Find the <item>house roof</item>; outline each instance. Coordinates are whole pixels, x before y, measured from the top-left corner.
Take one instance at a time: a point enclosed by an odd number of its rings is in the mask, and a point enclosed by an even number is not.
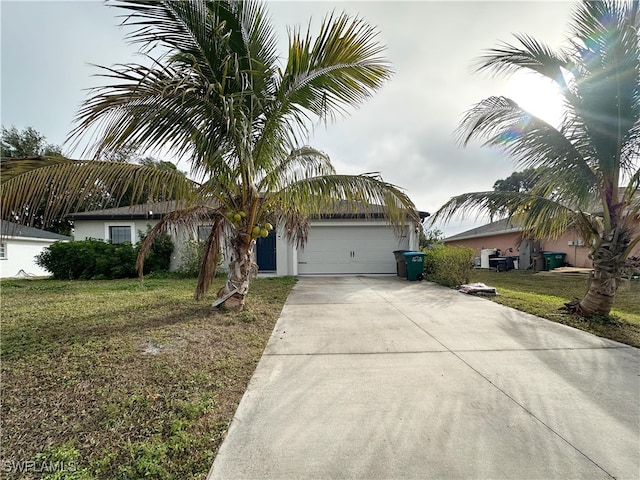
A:
[[[3,237],[11,237],[32,238],[54,240],[63,240],[72,241],[71,237],[39,229],[34,227],[22,225],[4,220],[0,220],[0,228]]]
[[[366,208],[361,203],[356,210],[349,207],[346,201],[341,201],[339,205],[335,207],[334,211],[311,216],[312,219],[343,219],[366,218],[385,218],[384,206],[380,205],[370,205]],[[426,218],[430,216],[430,213],[422,211],[417,211],[420,219]]]
[[[503,219],[478,227],[474,228],[458,234],[445,238],[445,242],[490,236],[498,234],[504,234],[517,232],[521,232],[522,230],[521,226],[513,219]]]
[[[445,238],[445,242],[484,237],[488,236],[518,232],[522,232],[522,228],[515,219],[503,219],[478,227],[474,228],[458,234]],[[620,186],[620,202],[624,193],[624,186]],[[594,214],[598,215],[602,215],[602,212],[597,212],[594,206]]]
[[[73,220],[103,220],[126,219],[159,219],[166,214],[175,210],[176,206],[174,201],[161,202],[120,207],[76,213],[68,217]]]
[[[83,212],[70,215],[69,219],[76,220],[97,220],[150,219],[160,219],[166,214],[175,210],[176,205],[174,201],[163,202],[121,207]],[[383,207],[374,204],[368,211],[368,215],[365,214],[363,209],[356,213],[348,211],[346,208],[338,208],[334,213],[327,214],[312,218],[334,219],[355,218],[363,218],[366,216],[378,218],[383,216]],[[419,211],[420,218],[427,218],[430,214],[426,212]]]

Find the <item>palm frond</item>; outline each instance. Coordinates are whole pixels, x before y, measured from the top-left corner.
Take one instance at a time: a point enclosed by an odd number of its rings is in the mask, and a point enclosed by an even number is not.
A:
[[[514,34],[521,46],[519,46],[504,42],[499,46],[489,50],[476,60],[477,66],[477,71],[490,71],[499,75],[509,75],[519,71],[531,71],[541,75],[555,82],[563,92],[568,92],[568,87],[565,81],[563,70],[566,69],[568,60],[564,52],[554,52],[550,47],[530,36],[525,34]]]
[[[592,185],[597,184],[597,178],[589,163],[590,156],[585,158],[580,150],[561,132],[546,122],[522,109],[516,102],[505,97],[489,97],[476,105],[466,113],[456,132],[461,143],[466,146],[472,138],[485,138],[484,146],[500,148],[522,167],[544,168],[553,171],[557,178],[562,178],[567,190],[573,193],[576,198],[583,202],[592,195]]]
[[[306,230],[310,217],[337,214],[350,214],[370,217],[379,213],[400,233],[409,220],[419,221],[419,217],[414,205],[405,192],[394,185],[384,182],[377,174],[364,174],[360,175],[327,175],[304,179],[289,185],[282,190],[271,195],[265,199],[263,210],[279,212],[286,221],[288,239],[302,246],[306,240]],[[297,228],[298,221],[303,228]]]
[[[577,228],[586,242],[594,236],[594,223],[595,217],[573,209],[557,201],[547,198],[531,195],[530,199],[525,203],[514,213],[513,218],[522,225],[524,231],[537,239],[557,239],[571,227]]]
[[[203,223],[208,223],[221,214],[213,207],[199,204],[198,205],[175,209],[162,217],[147,233],[144,239],[141,243],[136,264],[139,276],[142,278],[144,262],[150,251],[156,236],[163,233],[170,233],[176,235],[191,231],[195,232],[197,227]]]
[[[131,204],[159,201],[166,198],[168,192],[172,192],[176,199],[187,202],[193,199],[197,185],[177,171],[158,169],[152,167],[121,162],[72,160],[63,162],[45,160],[41,166],[29,169],[24,173],[12,176],[2,182],[2,193],[1,218],[10,221],[15,220],[16,210],[26,208],[33,211],[44,205],[42,222],[46,224],[76,211],[99,209],[117,205],[124,194],[130,195]]]
[[[633,138],[629,135],[640,118],[640,45],[638,41],[638,28],[637,6],[633,8],[632,3],[604,1],[602,2],[581,2],[574,13],[572,26],[575,33],[574,46],[576,91],[581,100],[577,113],[581,118],[590,137],[606,181],[612,183],[608,187],[617,190],[621,155],[626,143]]]
[[[485,191],[483,192],[475,192],[458,195],[451,198],[432,215],[429,219],[429,224],[434,224],[438,222],[449,222],[457,213],[464,213],[468,215],[476,215],[476,219],[486,212],[498,211],[501,212],[512,212],[516,210],[519,205],[525,201],[528,197],[527,193],[519,192]]]
[[[526,192],[485,191],[479,192],[467,193],[453,197],[432,215],[429,220],[431,224],[441,221],[446,223],[457,214],[462,212],[468,214],[476,213],[478,216],[485,212],[498,210],[506,213],[503,218],[516,221],[527,234],[539,238],[559,238],[570,226],[578,227],[583,231],[592,230],[594,220],[592,216],[576,210],[556,200]]]
[[[178,156],[189,156],[196,159],[200,155],[213,155],[221,149],[227,132],[227,114],[216,104],[207,102],[203,95],[209,87],[199,82],[201,78],[194,79],[190,72],[176,70],[169,66],[162,66],[156,62],[150,67],[132,64],[122,65],[117,68],[100,68],[105,72],[102,76],[116,81],[111,85],[91,88],[91,97],[85,101],[76,118],[76,126],[69,135],[67,141],[77,145],[82,135],[94,128],[96,141],[88,148],[98,156],[105,152],[116,151],[126,145],[132,145],[140,149],[167,148]]]
[[[371,96],[390,76],[392,71],[388,62],[379,55],[385,50],[376,40],[379,32],[359,18],[352,18],[345,14],[336,15],[330,14],[323,22],[318,37],[313,41],[309,34],[304,39],[298,30],[290,40],[288,64],[283,76],[284,93],[291,99],[293,104],[301,106],[319,117],[331,116],[349,106],[358,105]]]
[[[328,157],[325,153],[308,146],[305,146],[294,150],[285,158],[275,165],[272,169],[265,172],[263,177],[258,183],[258,191],[263,192],[271,192],[278,191],[284,188],[289,184],[294,183],[307,178],[326,175],[334,175],[336,172]]]
[[[0,185],[14,178],[39,168],[48,167],[65,164],[72,162],[73,160],[63,157],[41,156],[35,157],[16,158],[4,157],[0,160]]]
[[[215,276],[221,250],[220,249],[222,235],[223,217],[219,215],[215,217],[213,226],[206,241],[204,251],[203,260],[199,274],[195,291],[193,296],[197,300],[202,299],[208,291]]]
[[[279,142],[294,144],[300,139],[295,132],[305,135],[313,118],[334,119],[337,114],[344,114],[351,108],[359,106],[384,84],[393,74],[391,66],[381,55],[385,48],[377,40],[378,32],[360,18],[352,18],[345,14],[331,14],[324,19],[317,37],[312,37],[309,29],[304,35],[299,28],[290,31],[287,66],[278,81],[277,103],[270,111],[264,127],[264,139],[279,138]],[[260,150],[269,146],[265,144],[258,147],[258,157],[264,157]]]

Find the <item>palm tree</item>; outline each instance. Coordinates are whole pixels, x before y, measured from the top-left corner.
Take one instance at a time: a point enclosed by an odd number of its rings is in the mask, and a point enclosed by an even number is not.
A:
[[[640,131],[640,56],[638,2],[585,1],[577,5],[572,16],[570,36],[567,47],[556,51],[526,35],[516,35],[517,44],[503,44],[487,52],[479,61],[479,69],[501,74],[531,72],[554,83],[563,96],[565,111],[559,126],[555,127],[530,114],[508,97],[491,97],[481,101],[465,114],[457,132],[463,146],[476,137],[485,139],[484,145],[501,149],[513,158],[519,166],[538,168],[539,177],[530,192],[475,192],[453,197],[434,215],[434,219],[448,219],[455,213],[501,206],[523,225],[525,232],[537,238],[556,238],[570,226],[577,229],[589,247],[593,269],[584,299],[566,304],[570,310],[585,316],[609,314],[628,257],[639,241],[640,199],[638,193],[640,178],[638,163]]]
[[[274,224],[282,225],[289,240],[304,245],[311,217],[337,209],[370,212],[373,205],[382,205],[389,222],[400,229],[409,218],[418,219],[414,205],[403,191],[374,174],[351,176],[337,174],[325,153],[305,145],[312,121],[332,119],[369,98],[393,74],[388,63],[380,56],[384,48],[376,42],[376,31],[360,19],[342,14],[327,15],[316,38],[298,29],[290,30],[286,65],[280,65],[276,49],[276,39],[264,6],[256,1],[166,0],[124,0],[111,3],[127,12],[123,24],[135,27],[128,40],[141,46],[148,63],[100,67],[110,84],[94,88],[81,108],[69,139],[77,143],[89,130],[98,138],[89,149],[97,158],[130,144],[139,149],[166,150],[190,161],[193,181],[181,178],[173,172],[153,172],[149,167],[92,161],[63,164],[58,160],[55,167],[23,168],[27,173],[13,176],[10,190],[3,180],[3,199],[9,190],[15,195],[8,205],[19,205],[32,201],[19,190],[34,182],[34,195],[51,184],[71,185],[86,197],[96,184],[111,192],[129,188],[152,199],[171,187],[176,193],[176,210],[155,226],[145,240],[138,262],[139,268],[155,234],[181,225],[193,226],[207,219],[213,224],[194,296],[201,298],[209,288],[223,240],[232,254],[226,286],[218,294],[218,302],[232,308],[242,309],[254,268],[252,253],[257,237],[268,235]],[[73,208],[61,200],[55,211]]]

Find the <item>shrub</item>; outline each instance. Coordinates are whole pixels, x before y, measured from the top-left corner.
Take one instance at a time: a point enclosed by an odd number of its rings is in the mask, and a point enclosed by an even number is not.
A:
[[[169,271],[171,261],[171,257],[175,247],[173,242],[167,233],[160,233],[154,237],[151,249],[144,263],[144,267],[143,271],[145,274],[163,272]],[[138,231],[140,242],[142,242],[151,229],[151,228],[148,224],[146,232]]]
[[[130,243],[118,244],[92,239],[69,242],[56,242],[45,249],[36,259],[36,263],[47,270],[57,279],[110,279],[136,277],[137,271],[135,266],[138,253],[138,246],[134,247]],[[165,234],[157,236],[153,243],[150,253],[145,261],[144,273],[168,271],[174,246],[169,236]]]
[[[36,263],[47,270],[57,279],[108,279],[132,277],[137,275],[135,267],[137,252],[131,244],[114,244],[94,239],[69,242],[56,242],[45,249],[36,259]]]
[[[203,262],[205,243],[204,241],[190,239],[181,245],[182,260],[176,272],[181,276],[188,277],[198,277]]]
[[[190,278],[199,276],[200,270],[203,262],[206,243],[205,241],[199,240],[189,239],[181,245],[181,262],[176,271],[179,276]],[[222,275],[221,267],[223,263],[223,256],[221,251],[219,251],[216,276]]]
[[[474,249],[467,247],[456,247],[445,246],[424,251],[426,252],[425,264],[425,277],[430,280],[440,284],[452,287],[469,282],[473,263]]]

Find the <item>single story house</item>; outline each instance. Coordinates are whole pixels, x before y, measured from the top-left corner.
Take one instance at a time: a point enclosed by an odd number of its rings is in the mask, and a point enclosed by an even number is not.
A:
[[[483,257],[483,250],[499,249],[502,256],[509,256],[518,257],[518,269],[525,269],[544,270],[544,264],[540,254],[544,252],[561,252],[565,254],[565,262],[573,267],[592,268],[592,263],[589,257],[589,249],[575,229],[568,229],[559,239],[533,240],[522,237],[522,229],[516,221],[503,219],[448,237],[444,241],[446,245],[455,246],[466,246],[475,249],[476,263],[479,267]],[[631,254],[640,256],[640,246]]]
[[[0,278],[7,278],[27,276],[50,276],[49,272],[37,265],[35,259],[45,248],[58,241],[72,241],[70,237],[46,231],[33,227],[21,225],[11,222],[0,220]]]
[[[409,223],[398,237],[381,213],[374,213],[367,216],[360,214],[336,214],[326,215],[311,221],[307,243],[301,249],[287,241],[282,225],[277,226],[267,238],[258,238],[255,250],[256,262],[261,272],[271,272],[278,276],[322,274],[396,274],[395,250],[418,250],[418,224]],[[157,204],[115,208],[79,213],[72,216],[76,240],[91,238],[109,240],[116,243],[128,241],[134,243],[138,240],[138,231],[146,231],[148,225],[152,226],[173,209],[170,201]],[[170,269],[176,269],[181,263],[180,245],[189,239],[206,238],[211,225],[201,225],[196,231],[179,233],[173,237],[176,250]],[[429,214],[422,212],[423,218]]]

